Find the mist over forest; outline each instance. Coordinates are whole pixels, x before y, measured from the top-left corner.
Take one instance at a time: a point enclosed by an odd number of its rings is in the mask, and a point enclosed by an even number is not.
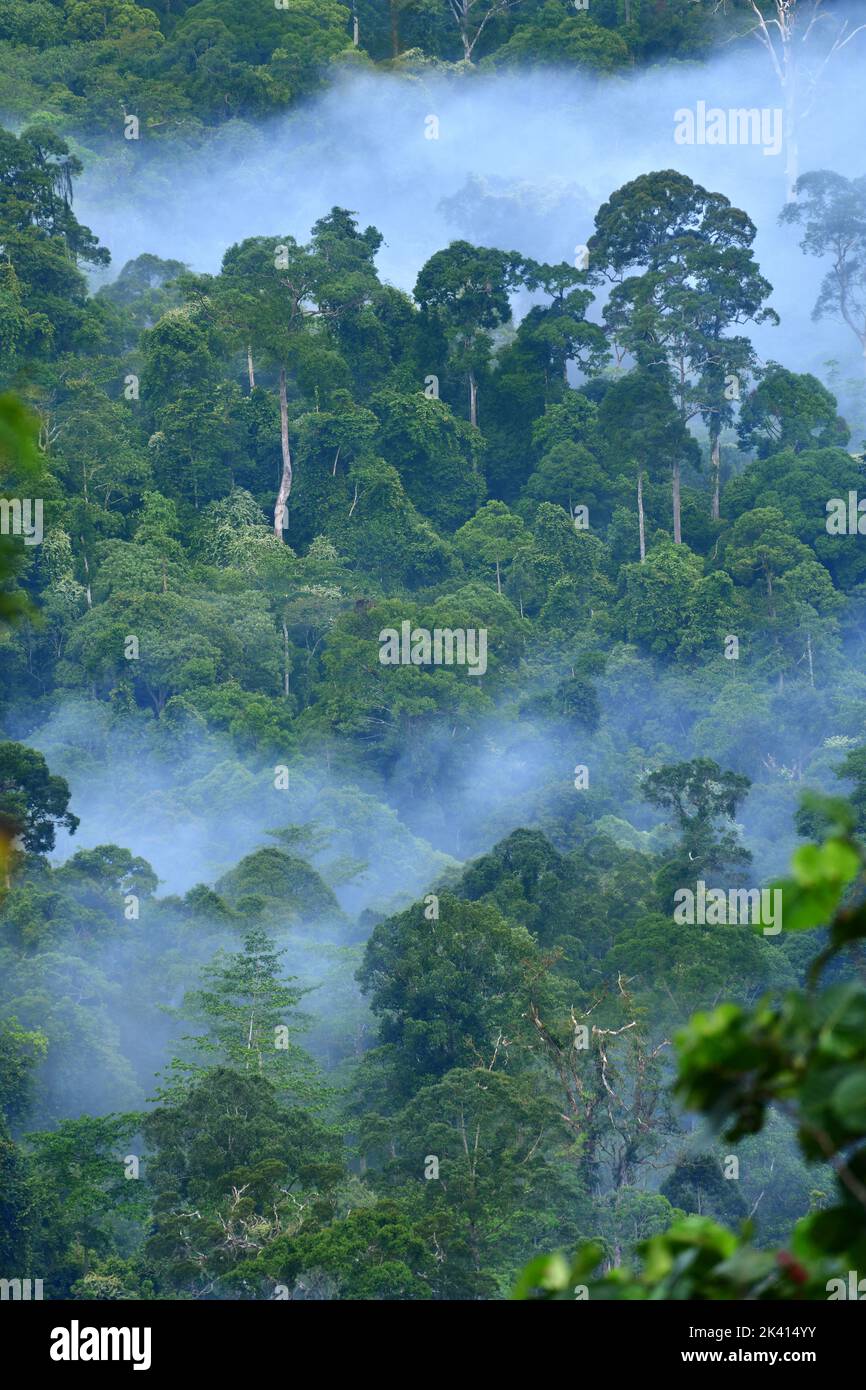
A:
[[[336,204],[353,208],[361,224],[377,226],[385,240],[376,262],[383,280],[411,293],[419,269],[434,251],[456,239],[517,249],[540,260],[573,260],[575,245],[587,242],[596,211],[612,191],[648,169],[673,168],[723,194],[755,221],[755,257],[765,270],[772,265],[773,302],[783,320],[783,331],[757,330],[752,339],[765,360],[782,355],[793,369],[827,375],[827,362],[838,361],[838,388],[866,427],[858,350],[838,323],[811,323],[820,266],[804,265],[795,230],[777,225],[786,194],[784,152],[768,157],[760,146],[706,147],[676,145],[674,112],[703,100],[710,107],[761,108],[773,94],[766,56],[755,46],[734,56],[724,49],[705,63],[635,72],[601,81],[597,75],[550,69],[477,76],[469,87],[449,76],[346,75],[308,108],[255,125],[232,120],[201,150],[162,146],[142,159],[136,148],[85,169],[77,199],[78,212],[111,250],[114,269],[144,252],[181,260],[194,269],[215,272],[227,245],[278,227],[303,241],[322,211]],[[800,130],[801,169],[830,168],[852,179],[863,173],[859,135],[866,113],[860,57],[856,45],[843,50],[833,66],[832,97],[826,88]],[[425,116],[439,117],[438,139],[425,139]]]
[[[48,1300],[497,1301],[503,1299],[823,1300],[866,1261],[866,892],[866,482],[866,29],[859,5],[806,0],[405,0],[136,3],[132,0],[0,0],[0,1281],[41,1280]]]

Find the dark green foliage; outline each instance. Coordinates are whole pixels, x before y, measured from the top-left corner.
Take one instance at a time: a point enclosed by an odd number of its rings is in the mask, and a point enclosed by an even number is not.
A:
[[[264,138],[258,123],[327,90],[343,70],[389,65],[393,90],[423,97],[426,65],[468,93],[518,66],[614,76],[642,63],[693,61],[733,36],[741,8],[594,0],[591,14],[548,0],[503,5],[317,0],[67,4],[0,0],[0,100],[21,133],[0,132],[0,1199],[0,1272],[44,1275],[49,1298],[474,1301],[535,1294],[689,1298],[820,1296],[836,1264],[863,1265],[864,999],[856,968],[863,922],[866,755],[863,748],[864,553],[859,534],[832,534],[826,507],[862,487],[863,467],[828,385],[773,361],[760,368],[751,330],[776,321],[747,211],[675,170],[649,170],[613,191],[597,212],[588,266],[535,260],[506,233],[434,247],[409,293],[383,280],[384,232],[337,204],[292,236],[265,225],[201,270],[144,250],[97,290],[86,280],[109,256],[72,210],[82,160],[154,188],[149,152],[169,135],[203,163]],[[807,174],[784,220],[803,222],[805,251],[835,254],[816,312],[848,311],[861,274],[862,180]],[[778,940],[745,923],[681,922],[671,908],[683,885],[765,886],[784,865],[794,826],[813,840],[795,853]],[[512,199],[471,180],[443,206],[469,228],[476,197],[509,228]],[[16,498],[41,498],[45,533],[33,546],[14,524]],[[123,150],[121,113],[142,111],[141,145]],[[684,1116],[686,1108],[722,1125],[726,1154]],[[555,203],[583,219],[582,191]],[[85,848],[69,852],[80,811]]]
[[[8,741],[0,744],[0,833],[6,840],[19,836],[24,849],[34,853],[45,853],[54,847],[56,826],[60,825],[73,833],[80,822],[68,809],[70,794],[65,779],[51,774],[42,755],[29,748]]]

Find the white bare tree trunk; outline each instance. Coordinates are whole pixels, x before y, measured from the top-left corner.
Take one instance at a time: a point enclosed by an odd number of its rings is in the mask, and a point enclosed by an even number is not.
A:
[[[470,423],[477,428],[478,420],[478,388],[474,374],[471,370],[469,373],[469,389]]]
[[[645,522],[643,496],[643,470],[641,467],[638,472],[637,494],[639,529],[639,538],[640,562],[644,563],[646,555],[645,532]]]
[[[714,520],[719,520],[720,516],[720,435],[716,433],[712,436],[711,459],[711,468],[713,484],[712,509],[712,516]]]
[[[281,367],[279,378],[280,427],[282,459],[282,474],[274,510],[274,531],[278,539],[283,540],[283,532],[286,526],[286,505],[292,488],[292,463],[289,442],[287,396],[285,367]]]

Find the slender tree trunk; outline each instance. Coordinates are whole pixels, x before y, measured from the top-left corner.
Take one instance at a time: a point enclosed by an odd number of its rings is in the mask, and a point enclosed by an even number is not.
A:
[[[477,383],[473,371],[469,371],[469,389],[470,423],[477,428],[478,420],[477,402],[478,396],[478,392]]]
[[[645,533],[645,522],[643,498],[643,471],[641,467],[638,472],[637,491],[638,516],[639,524],[639,536],[640,562],[644,563],[646,554]]]
[[[497,557],[496,562],[497,592],[500,596],[502,591],[501,588],[500,562]]]
[[[469,30],[469,9],[474,0],[460,0],[460,15],[455,15],[458,22],[464,54],[464,61],[471,63],[475,40],[470,39]]]
[[[289,442],[287,396],[285,367],[281,366],[279,377],[279,395],[282,466],[282,474],[274,511],[274,530],[278,539],[282,540],[286,521],[286,505],[292,488],[292,465]]]
[[[90,569],[88,559],[86,553],[83,548],[85,543],[83,537],[81,537],[83,566],[84,566],[86,581],[86,598],[88,610],[92,608],[92,599],[90,577]]]
[[[680,487],[680,463],[678,459],[673,466],[672,483],[673,520],[674,544],[681,544],[681,510]]]
[[[255,380],[254,365],[251,345],[247,345],[247,364],[249,388],[250,392],[254,390],[256,385]]]
[[[283,680],[284,688],[284,698],[289,698],[289,636],[286,622],[283,620],[282,625],[284,665],[284,676]]]
[[[771,618],[776,621],[776,613],[771,571],[765,565],[765,575],[768,597],[768,602]]]
[[[711,468],[713,484],[712,509],[712,516],[714,520],[720,520],[720,434],[714,427],[711,437]]]

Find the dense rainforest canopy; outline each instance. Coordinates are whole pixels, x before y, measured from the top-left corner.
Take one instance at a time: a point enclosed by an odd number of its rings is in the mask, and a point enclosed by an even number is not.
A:
[[[42,1278],[48,1298],[426,1300],[601,1297],[826,1298],[829,1281],[866,1266],[866,668],[863,393],[801,367],[749,209],[669,157],[606,187],[574,256],[543,260],[504,213],[501,238],[460,236],[438,247],[402,286],[381,272],[385,232],[339,202],[301,230],[279,199],[255,234],[223,246],[219,266],[146,250],[121,264],[80,214],[79,187],[95,168],[103,189],[127,176],[128,145],[195,154],[231,127],[243,162],[245,131],[281,113],[292,119],[347,80],[480,84],[547,69],[616,84],[654,65],[667,75],[764,43],[768,58],[795,64],[796,25],[821,8],[825,67],[866,43],[844,6],[678,0],[462,0],[173,0],[0,0],[0,1278]],[[789,157],[776,208],[817,318],[833,318],[862,376],[866,193],[863,177],[792,163],[798,110],[767,63],[768,102],[785,106]],[[171,162],[151,165],[151,194]]]

